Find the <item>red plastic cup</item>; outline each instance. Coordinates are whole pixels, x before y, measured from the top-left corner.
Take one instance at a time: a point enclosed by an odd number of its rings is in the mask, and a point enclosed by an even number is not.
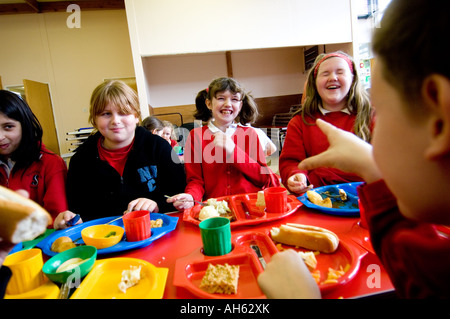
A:
[[[151,234],[150,212],[145,210],[141,210],[139,211],[133,211],[128,213],[123,216],[123,220],[126,236],[126,240],[130,242],[140,241],[149,238]]]
[[[287,189],[283,187],[269,187],[264,190],[264,195],[266,207],[266,213],[282,213],[286,212],[287,208]]]
[[[366,218],[364,209],[360,202],[359,198],[358,200],[358,202],[360,213],[360,218],[361,218],[360,222],[360,226],[363,228],[368,229],[367,219]]]

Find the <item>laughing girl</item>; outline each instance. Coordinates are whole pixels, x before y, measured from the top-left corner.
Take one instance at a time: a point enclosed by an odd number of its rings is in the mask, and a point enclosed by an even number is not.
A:
[[[232,78],[223,77],[214,80],[208,87],[206,101],[207,109],[204,119],[209,119],[207,125],[192,130],[186,143],[185,156],[185,164],[187,180],[187,186],[184,193],[173,196],[166,201],[173,202],[177,210],[193,207],[192,199],[199,200],[235,194],[256,192],[270,186],[279,186],[279,179],[266,164],[264,153],[259,142],[258,135],[254,129],[245,124],[255,122],[258,115],[257,106],[253,99],[237,81]]]
[[[316,155],[326,150],[329,144],[325,136],[315,124],[316,119],[321,119],[347,131],[354,133],[365,141],[369,142],[371,137],[372,115],[370,101],[359,80],[355,65],[351,57],[341,51],[319,55],[310,71],[304,94],[306,98],[301,108],[292,119],[288,125],[286,137],[279,160],[279,168],[283,184],[293,193],[300,194],[312,187],[335,184],[362,181],[358,176],[340,171],[332,168],[320,168],[308,171],[298,169],[299,162],[308,157]]]

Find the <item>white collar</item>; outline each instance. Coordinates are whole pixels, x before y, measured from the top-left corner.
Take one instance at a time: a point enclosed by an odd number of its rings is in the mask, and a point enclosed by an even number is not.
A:
[[[325,115],[329,113],[331,113],[334,111],[330,111],[325,109],[319,104],[319,107],[318,105],[320,112],[324,115]],[[350,115],[351,113],[348,107],[345,108],[339,111],[340,112],[346,113],[346,114]]]
[[[231,123],[227,128],[225,132],[226,135],[230,136],[234,134],[237,128],[240,124],[236,123]],[[218,128],[218,127],[213,124],[213,120],[210,120],[208,123],[208,127],[211,131],[213,134],[219,131],[223,132]]]
[[[15,164],[15,161],[13,161],[9,158],[8,157],[7,161],[0,160],[0,166],[3,166],[6,172],[8,177],[9,177],[10,173],[12,170]]]

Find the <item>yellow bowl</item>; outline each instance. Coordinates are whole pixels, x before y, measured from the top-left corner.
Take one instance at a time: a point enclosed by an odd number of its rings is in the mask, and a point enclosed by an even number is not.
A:
[[[102,225],[98,225],[90,226],[85,228],[81,231],[81,235],[85,244],[93,246],[98,249],[102,249],[110,247],[120,242],[124,234],[124,230],[121,226],[104,224]]]

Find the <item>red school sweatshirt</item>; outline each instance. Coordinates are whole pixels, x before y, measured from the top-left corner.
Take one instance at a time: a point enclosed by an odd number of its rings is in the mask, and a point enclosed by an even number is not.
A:
[[[316,119],[309,117],[305,117],[308,124],[304,123],[301,114],[295,115],[288,124],[286,136],[279,161],[279,168],[282,182],[286,187],[288,178],[297,173],[303,173],[307,176],[308,182],[316,187],[327,185],[362,181],[362,179],[356,175],[343,172],[337,169],[331,168],[319,168],[308,171],[298,169],[298,164],[304,159],[321,153],[328,149],[329,143],[325,135],[314,122],[319,118],[337,127],[347,131],[353,132],[353,128],[355,119],[355,115],[342,112],[331,112],[324,115],[319,112],[313,115]]]
[[[278,176],[272,172],[266,163],[265,156],[258,139],[256,131],[252,128],[239,126],[231,137],[236,145],[234,153],[230,158],[226,158],[225,151],[216,149],[213,143],[214,136],[206,124],[205,126],[193,129],[188,138],[185,149],[185,165],[187,181],[185,192],[191,194],[195,200],[199,200],[243,193],[253,193],[268,187],[280,185]]]

